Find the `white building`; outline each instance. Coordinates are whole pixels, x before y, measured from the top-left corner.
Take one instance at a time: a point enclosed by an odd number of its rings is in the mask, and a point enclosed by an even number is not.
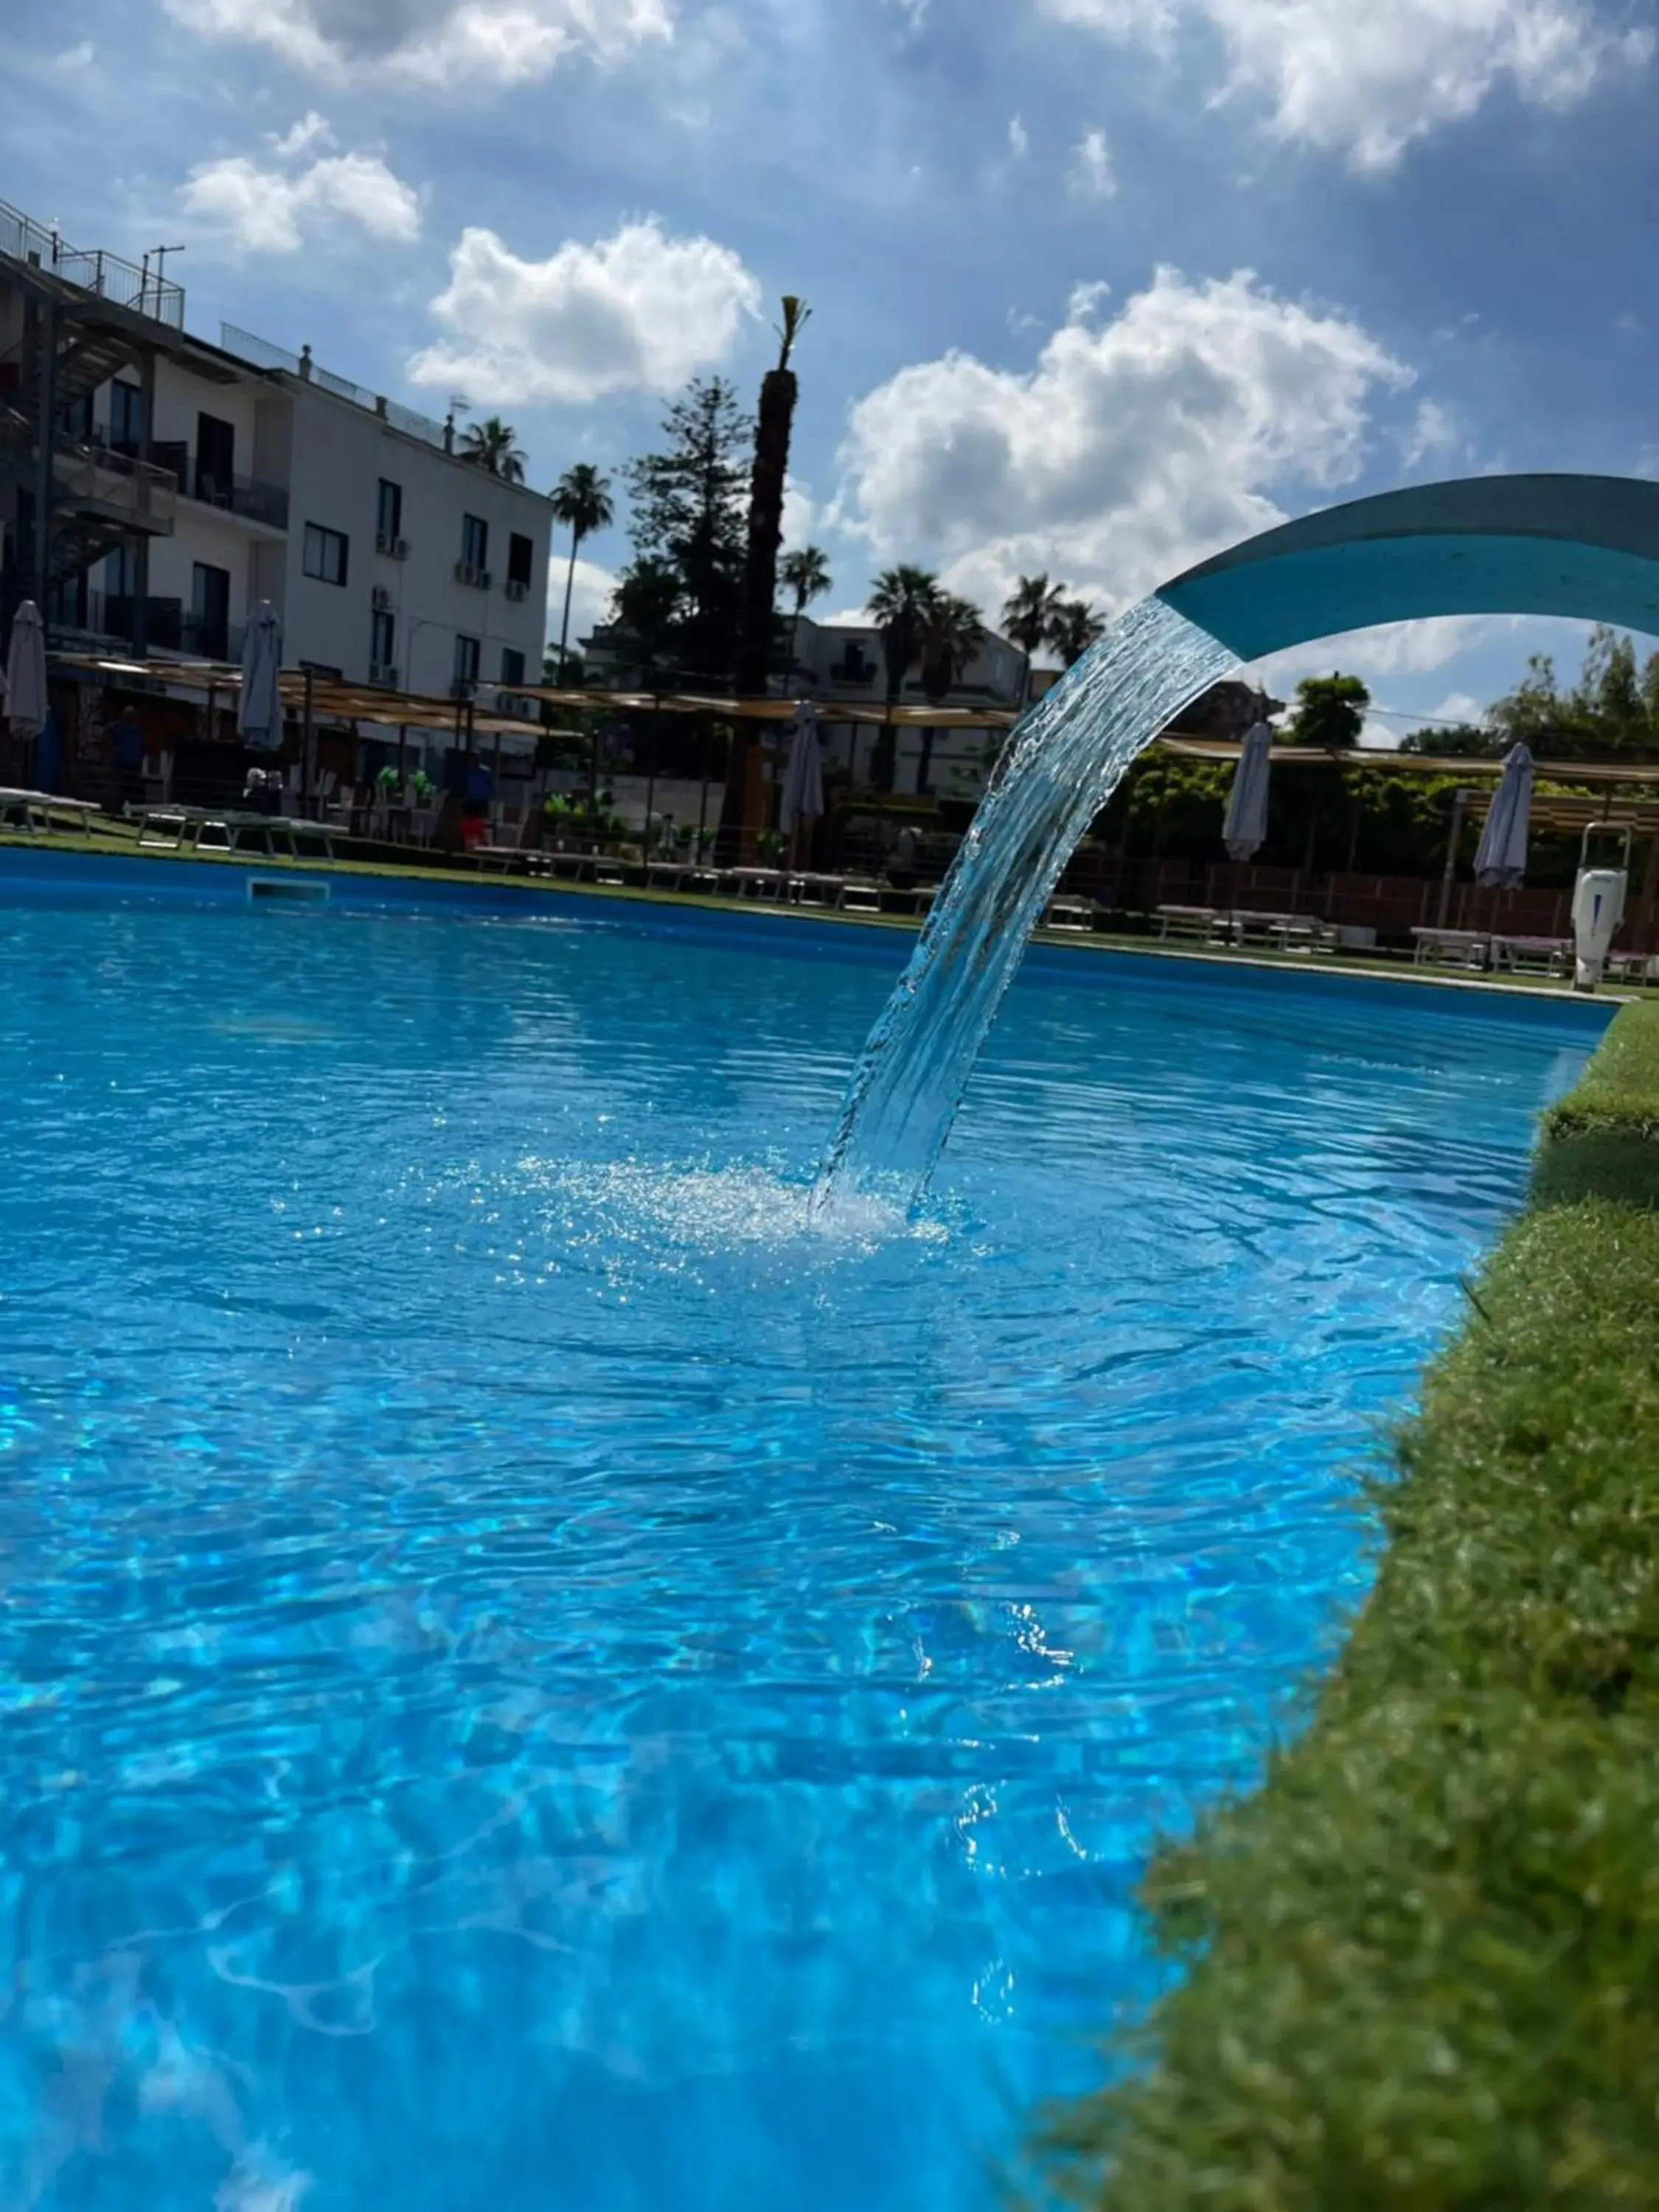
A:
[[[77,253],[14,211],[0,208],[0,526],[5,529],[4,597],[41,599],[58,639],[90,638],[156,655],[235,659],[248,614],[265,597],[283,621],[285,664],[447,698],[463,685],[488,707],[541,678],[551,515],[547,499],[452,452],[453,432],[242,333],[226,329],[216,346],[185,331],[182,292],[109,255]],[[44,505],[49,519],[43,550],[33,521]]]

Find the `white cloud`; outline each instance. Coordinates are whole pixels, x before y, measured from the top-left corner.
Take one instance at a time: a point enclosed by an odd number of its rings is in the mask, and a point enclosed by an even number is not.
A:
[[[229,156],[197,166],[179,191],[185,213],[243,252],[284,254],[298,252],[303,245],[349,227],[387,241],[410,242],[421,234],[421,205],[418,193],[400,180],[378,155],[320,155],[306,166],[264,167],[247,156]],[[313,113],[274,144],[278,162],[328,138],[327,125]]]
[[[1280,137],[1345,155],[1360,169],[1387,167],[1413,139],[1474,111],[1503,80],[1531,104],[1564,106],[1583,100],[1602,76],[1648,62],[1655,48],[1652,31],[1615,32],[1599,20],[1590,0],[1394,0],[1387,8],[1364,8],[1352,0],[1036,0],[1048,14],[1113,37],[1167,47],[1179,29],[1196,24],[1220,37],[1230,66],[1223,91],[1266,100]]]
[[[810,543],[817,521],[818,511],[809,488],[792,475],[787,476],[782,514],[782,544],[786,550],[795,550]]]
[[[1522,627],[1518,617],[1451,615],[1381,626],[1328,638],[1311,645],[1292,647],[1260,661],[1251,671],[1251,677],[1279,696],[1292,696],[1296,684],[1304,676],[1340,672],[1358,676],[1388,704],[1386,694],[1392,679],[1411,678],[1437,671],[1481,648],[1512,637]]]
[[[291,64],[334,79],[390,70],[406,79],[446,88],[465,82],[510,83],[543,77],[568,57],[585,54],[603,64],[614,64],[646,42],[671,40],[674,27],[672,0],[163,0],[169,15],[197,33],[255,42],[270,48]]]
[[[572,586],[568,647],[573,655],[580,652],[580,641],[590,635],[594,627],[607,618],[617,584],[616,571],[579,555],[575,562]],[[549,641],[556,649],[561,635],[567,579],[569,571],[568,537],[562,550],[557,531],[549,571],[547,618]]]
[[[760,285],[735,252],[703,236],[671,238],[653,217],[628,224],[595,246],[568,240],[544,261],[520,259],[490,229],[467,228],[451,253],[449,286],[431,303],[434,314],[452,335],[416,354],[408,372],[417,384],[463,386],[474,399],[487,404],[547,402],[580,404],[625,389],[668,392],[726,357],[746,319],[759,313]]]
[[[1480,724],[1485,721],[1486,708],[1468,692],[1453,691],[1439,701],[1425,719],[1431,722]]]
[[[1421,400],[1413,420],[1402,434],[1401,441],[1401,456],[1407,468],[1414,470],[1431,461],[1445,460],[1460,454],[1467,458],[1468,441],[1465,427],[1457,409],[1430,397]]]
[[[1010,154],[1015,160],[1023,161],[1028,157],[1030,150],[1029,133],[1020,116],[1017,114],[1011,119],[1007,134]]]
[[[1104,131],[1097,127],[1089,129],[1072,154],[1071,182],[1073,191],[1084,198],[1098,198],[1114,197],[1117,187],[1109,145]]]
[[[286,133],[271,135],[270,142],[276,153],[283,158],[294,158],[311,150],[332,144],[333,134],[325,118],[313,109],[295,123]]]
[[[1273,489],[1321,489],[1350,483],[1364,464],[1374,400],[1409,383],[1411,375],[1352,319],[1273,295],[1248,271],[1201,283],[1166,267],[1111,320],[1097,325],[1076,309],[1098,304],[1086,294],[1027,373],[994,368],[960,352],[906,368],[855,404],[841,456],[842,483],[835,520],[866,537],[877,560],[926,559],[948,568],[952,583],[988,607],[1000,605],[1018,573],[1044,569],[1116,608],[1198,560],[1283,519]]]

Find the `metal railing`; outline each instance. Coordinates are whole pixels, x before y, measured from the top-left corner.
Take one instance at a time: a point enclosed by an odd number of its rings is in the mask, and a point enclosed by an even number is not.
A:
[[[375,415],[402,433],[441,450],[447,450],[445,426],[314,363],[307,355],[297,355],[239,326],[221,322],[221,348],[259,368],[289,374]]]
[[[0,254],[32,264],[75,286],[180,331],[184,328],[185,295],[182,287],[120,257],[100,250],[88,251],[70,246],[54,228],[40,223],[22,211],[0,201]]]
[[[132,526],[170,533],[174,526],[179,481],[169,469],[137,460],[104,446],[88,444],[57,448],[52,454],[52,473],[59,495],[69,501],[108,511]]]

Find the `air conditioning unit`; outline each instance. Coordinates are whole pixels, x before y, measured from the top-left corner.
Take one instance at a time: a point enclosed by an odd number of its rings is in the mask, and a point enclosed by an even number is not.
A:
[[[527,598],[529,587],[527,584],[522,581],[509,580],[505,586],[505,596],[509,601],[522,602]]]
[[[369,672],[369,681],[371,684],[392,689],[398,688],[398,672],[395,665],[371,662]]]
[[[538,702],[522,695],[509,690],[500,690],[495,695],[495,711],[502,715],[522,720],[535,720],[538,713]]]
[[[392,607],[392,598],[389,590],[386,586],[375,586],[372,592],[372,607],[376,611],[389,611]]]
[[[489,573],[463,561],[458,561],[455,565],[455,579],[465,586],[483,590],[489,589],[491,580]]]

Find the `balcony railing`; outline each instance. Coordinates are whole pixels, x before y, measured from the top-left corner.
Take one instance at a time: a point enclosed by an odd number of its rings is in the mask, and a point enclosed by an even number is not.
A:
[[[0,201],[0,253],[35,265],[70,284],[179,330],[184,328],[185,297],[183,288],[114,254],[71,247],[53,228],[43,225],[15,208]]]
[[[157,441],[151,447],[154,460],[175,473],[182,493],[199,502],[278,530],[288,528],[290,496],[286,489],[252,477],[238,475],[221,476],[204,467],[184,441]]]
[[[161,534],[170,533],[174,526],[178,487],[176,476],[169,469],[132,459],[106,446],[91,444],[57,448],[52,456],[53,477],[61,500],[69,504],[94,507],[135,528]]]

